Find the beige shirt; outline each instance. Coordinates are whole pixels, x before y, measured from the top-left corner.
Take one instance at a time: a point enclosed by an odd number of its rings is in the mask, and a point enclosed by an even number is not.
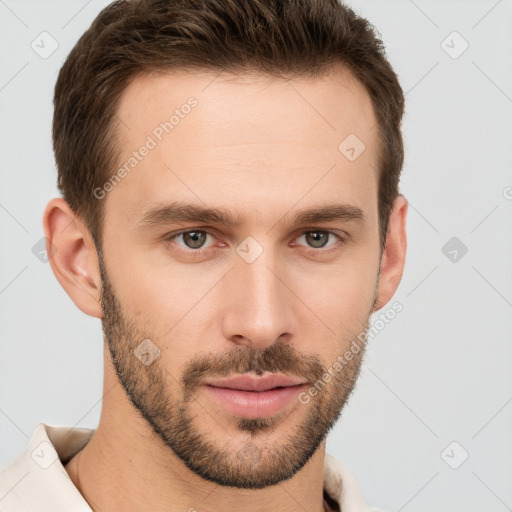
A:
[[[94,433],[94,429],[59,427],[51,426],[39,422],[25,451],[0,471],[0,512],[93,512],[69,477],[64,466],[89,440]],[[341,512],[378,512],[378,510],[369,508],[365,502],[355,478],[347,468],[331,455],[325,454],[324,491],[339,504]]]

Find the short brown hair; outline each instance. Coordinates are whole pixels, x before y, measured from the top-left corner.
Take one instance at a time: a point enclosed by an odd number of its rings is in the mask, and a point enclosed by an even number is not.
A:
[[[54,96],[53,143],[58,172],[58,187],[71,208],[83,219],[98,244],[101,239],[104,207],[92,192],[114,173],[119,155],[116,147],[117,109],[121,94],[130,81],[141,74],[153,71],[193,69],[236,72],[252,70],[278,77],[294,76],[318,77],[338,63],[351,71],[368,92],[378,121],[379,151],[378,163],[379,185],[378,199],[380,246],[383,251],[393,202],[399,194],[398,187],[404,156],[401,125],[404,109],[404,95],[396,75],[386,57],[383,44],[370,23],[337,0],[117,0],[104,8],[76,44],[59,72]]]

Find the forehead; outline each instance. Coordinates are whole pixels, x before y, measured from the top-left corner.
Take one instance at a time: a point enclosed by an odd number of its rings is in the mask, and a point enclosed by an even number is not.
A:
[[[188,110],[185,106],[188,100],[195,98],[198,107],[194,109],[186,124],[192,126],[198,135],[204,135],[208,142],[240,143],[252,141],[257,134],[260,142],[267,140],[278,144],[284,137],[295,142],[302,142],[312,134],[307,131],[313,129],[321,136],[331,136],[325,142],[337,142],[349,129],[370,144],[376,122],[370,98],[365,89],[350,72],[338,66],[322,76],[311,78],[284,79],[253,72],[237,75],[230,73],[215,73],[207,71],[162,72],[141,75],[135,78],[121,94],[117,117],[122,138],[128,142],[137,143],[132,138],[136,133],[133,128],[148,132],[153,130],[161,123],[169,120],[175,111]],[[179,134],[176,129],[173,138],[179,140]],[[273,138],[275,134],[279,135],[279,141]],[[287,127],[286,133],[281,129]]]
[[[222,207],[230,205],[253,210],[255,204],[281,203],[281,209],[288,209],[303,197],[316,205],[320,196],[331,202],[352,199],[367,202],[376,197],[377,175],[377,123],[369,95],[358,81],[347,71],[337,69],[321,77],[286,80],[255,73],[238,75],[203,71],[171,72],[139,76],[129,84],[121,96],[117,113],[119,158],[118,169],[124,167],[123,177],[108,195],[108,211],[122,206],[126,216],[136,216],[152,204],[188,199]]]

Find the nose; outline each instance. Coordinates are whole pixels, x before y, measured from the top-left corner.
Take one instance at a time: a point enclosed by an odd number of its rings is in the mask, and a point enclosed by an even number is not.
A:
[[[241,260],[237,261],[226,282],[224,291],[229,299],[226,303],[222,324],[224,337],[238,344],[260,349],[264,349],[279,339],[290,339],[296,333],[297,325],[297,299],[287,285],[287,276],[283,266],[278,264],[274,258],[264,252],[261,256],[251,263]]]

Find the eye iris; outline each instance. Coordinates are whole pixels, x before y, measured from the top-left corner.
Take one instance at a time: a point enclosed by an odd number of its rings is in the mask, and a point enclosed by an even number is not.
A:
[[[199,231],[193,231],[189,232],[183,233],[183,239],[186,245],[192,248],[200,248],[204,243],[206,239],[206,233]]]
[[[311,245],[316,248],[324,247],[326,245],[328,238],[328,233],[322,232],[308,232],[306,235],[307,242]]]

